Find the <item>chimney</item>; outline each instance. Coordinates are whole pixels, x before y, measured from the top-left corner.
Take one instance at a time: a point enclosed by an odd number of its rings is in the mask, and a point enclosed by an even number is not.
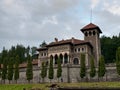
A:
[[[59,39],[55,38],[55,42],[58,42],[58,40]]]
[[[72,43],[74,43],[74,37],[72,37]]]

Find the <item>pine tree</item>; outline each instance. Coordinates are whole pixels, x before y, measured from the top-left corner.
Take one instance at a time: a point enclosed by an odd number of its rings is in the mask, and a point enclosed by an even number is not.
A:
[[[116,52],[116,67],[118,75],[120,75],[120,48],[119,46]]]
[[[102,55],[99,60],[98,73],[98,77],[103,77],[105,74],[106,69],[105,68],[105,64],[104,57]]]
[[[31,82],[29,81],[33,79],[33,72],[32,61],[30,55],[28,55],[28,60],[27,65],[26,76],[29,83]]]
[[[14,61],[13,57],[11,57],[8,64],[8,75],[9,85],[10,83],[10,82],[13,78],[13,59]]]
[[[53,65],[53,61],[54,60],[50,59],[49,72],[49,76],[48,76],[51,82],[51,78],[52,80],[54,77],[54,72]]]
[[[91,57],[90,64],[91,68],[90,66],[90,77],[94,78],[93,77],[95,76],[96,72],[96,71],[94,63],[94,59],[95,58]]]
[[[57,75],[58,81],[59,83],[59,78],[60,78],[62,74],[62,70],[60,56],[57,61],[57,66],[58,64],[57,71]]]
[[[17,55],[15,59],[16,60],[15,63],[14,75],[14,79],[16,82],[17,83],[18,78],[19,80],[19,56]]]
[[[80,61],[81,59],[81,64],[80,73],[80,77],[83,78],[85,77],[86,72],[85,59],[85,54],[81,53],[81,57]]]

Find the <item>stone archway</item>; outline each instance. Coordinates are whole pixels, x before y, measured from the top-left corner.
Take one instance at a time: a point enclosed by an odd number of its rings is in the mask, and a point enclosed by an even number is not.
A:
[[[57,64],[58,57],[57,53],[54,58],[55,58],[55,60],[54,64]]]
[[[73,64],[78,65],[79,63],[79,62],[78,58],[74,58],[73,63]]]
[[[64,58],[64,64],[67,64],[68,62],[68,55],[69,54],[65,53]]]
[[[63,55],[61,53],[59,57],[60,57],[61,64],[63,64]]]
[[[52,59],[53,61],[53,55],[50,55],[50,61]]]

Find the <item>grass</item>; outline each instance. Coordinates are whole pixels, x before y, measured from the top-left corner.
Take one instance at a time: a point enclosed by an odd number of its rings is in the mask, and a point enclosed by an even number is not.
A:
[[[58,83],[60,87],[107,87],[112,88],[117,87],[118,88],[119,87],[120,89],[120,82],[83,82],[79,83]],[[0,90],[23,90],[23,88],[27,88],[25,89],[28,90],[32,88],[41,88],[43,90],[50,90],[45,86],[51,85],[47,83],[45,84],[8,84],[2,85],[4,84],[0,85]]]

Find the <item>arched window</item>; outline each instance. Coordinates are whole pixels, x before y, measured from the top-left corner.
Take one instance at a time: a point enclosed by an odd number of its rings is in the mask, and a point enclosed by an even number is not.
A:
[[[82,48],[82,51],[84,51],[84,48]]]
[[[92,33],[90,32],[92,31],[89,31],[89,35],[90,37]]]
[[[77,52],[77,49],[75,47],[74,51]]]
[[[51,54],[50,59],[54,60],[53,59],[53,56]]]
[[[73,63],[73,64],[78,65],[79,63],[79,62],[78,58],[74,58]]]
[[[88,34],[89,33],[85,32],[85,36],[88,36]]]
[[[57,64],[58,57],[56,53],[55,58],[55,64]]]
[[[61,65],[63,62],[63,56],[64,55],[60,54]]]
[[[93,35],[97,34],[95,33],[97,32],[93,31]]]
[[[64,56],[64,62],[65,64],[68,63],[68,55],[66,53]]]

